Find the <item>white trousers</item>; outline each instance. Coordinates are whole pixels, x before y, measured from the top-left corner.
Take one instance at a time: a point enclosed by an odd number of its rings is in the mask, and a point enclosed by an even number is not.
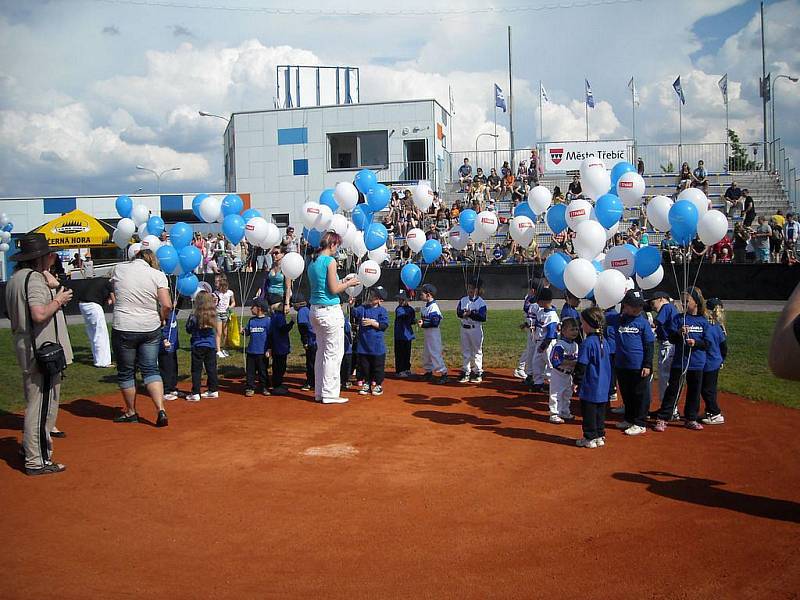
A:
[[[520,366],[525,372],[527,376],[533,376],[533,360],[536,348],[533,338],[534,333],[529,328],[527,338],[526,347],[520,358]]]
[[[107,325],[104,312],[102,308],[99,304],[90,302],[80,302],[79,307],[80,311],[84,319],[88,339],[91,345],[94,364],[95,367],[108,367],[111,363],[111,349]]]
[[[532,372],[534,384],[543,384],[545,380],[549,378],[551,374],[551,367],[549,359],[549,355],[556,340],[552,339],[548,343],[543,352],[541,352],[537,349],[542,342],[536,342],[534,346],[535,353],[532,360]]]
[[[319,305],[313,305],[310,312],[310,318],[317,342],[317,351],[315,359],[315,399],[339,399],[341,390],[340,370],[344,352],[344,337],[341,333],[344,329],[344,315],[340,305],[323,306]]]
[[[563,373],[555,369],[552,369],[550,378],[549,391],[549,409],[551,415],[557,415],[564,417],[570,414],[570,402],[572,395],[572,375]]]
[[[431,372],[435,372],[446,373],[447,369],[442,354],[441,330],[438,328],[427,328],[423,329],[424,333],[423,360],[423,368],[426,373]]]
[[[659,341],[658,370],[659,377],[658,381],[659,391],[659,399],[663,400],[666,389],[668,384],[675,351],[674,345],[668,341]]]
[[[482,374],[482,353],[483,333],[482,326],[478,325],[470,329],[461,328],[462,372],[467,375],[471,373]]]

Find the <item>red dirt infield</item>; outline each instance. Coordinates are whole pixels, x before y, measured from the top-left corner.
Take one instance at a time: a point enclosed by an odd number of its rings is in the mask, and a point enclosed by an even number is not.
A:
[[[353,395],[347,405],[318,405],[298,391],[289,397],[242,397],[233,386],[216,400],[169,402],[170,427],[160,430],[146,424],[112,424],[120,403],[118,396],[80,400],[62,406],[58,424],[69,436],[55,441],[56,459],[69,465],[65,474],[36,478],[25,477],[18,454],[22,418],[8,414],[0,419],[0,522],[6,547],[0,598],[232,598],[797,598],[800,582],[797,542],[800,537],[800,412],[722,394],[720,401],[728,423],[696,433],[677,427],[631,439],[609,426],[606,447],[593,450],[575,448],[581,420],[563,426],[548,423],[546,396],[525,394],[508,373],[489,375],[482,385],[432,385],[410,380],[387,380],[385,396],[376,398]],[[152,403],[140,396],[141,416],[153,421]]]

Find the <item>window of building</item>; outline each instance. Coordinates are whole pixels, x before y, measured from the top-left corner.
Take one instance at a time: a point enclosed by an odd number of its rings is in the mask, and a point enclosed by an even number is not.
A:
[[[272,217],[274,224],[280,228],[284,228],[289,226],[289,213],[273,213]]]
[[[445,109],[442,106],[441,111],[441,119],[443,123],[443,126],[447,127],[448,121],[448,115]]]
[[[330,153],[330,170],[350,170],[364,168],[384,168],[388,166],[388,134],[386,130],[378,131],[328,134]]]

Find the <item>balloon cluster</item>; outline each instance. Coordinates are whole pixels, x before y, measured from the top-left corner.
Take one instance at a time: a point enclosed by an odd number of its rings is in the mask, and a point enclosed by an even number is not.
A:
[[[8,215],[5,213],[0,213],[0,252],[5,252],[9,251],[10,247],[11,234],[14,228],[14,224],[9,219]]]

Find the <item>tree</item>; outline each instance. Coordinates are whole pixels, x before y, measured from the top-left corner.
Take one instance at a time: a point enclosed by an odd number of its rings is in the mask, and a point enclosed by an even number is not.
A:
[[[750,159],[747,147],[742,145],[738,135],[733,129],[728,129],[728,135],[730,146],[728,161],[729,171],[751,171],[760,170],[761,164],[754,159]]]

